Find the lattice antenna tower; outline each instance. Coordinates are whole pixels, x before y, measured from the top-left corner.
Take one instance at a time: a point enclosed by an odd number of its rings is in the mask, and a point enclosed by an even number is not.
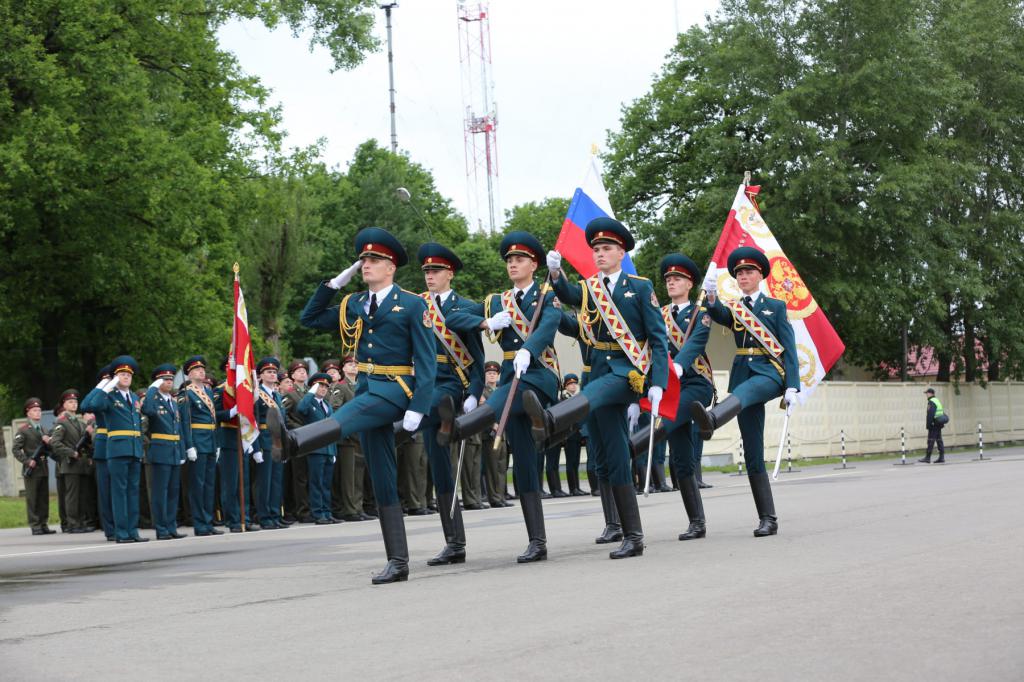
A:
[[[462,91],[464,111],[464,145],[469,206],[470,227],[494,233],[498,228],[498,163],[496,130],[498,121],[492,74],[489,3],[460,0],[457,3]]]

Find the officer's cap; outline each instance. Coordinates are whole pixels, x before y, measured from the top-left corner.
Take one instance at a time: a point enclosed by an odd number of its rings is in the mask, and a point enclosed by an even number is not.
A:
[[[660,267],[660,271],[664,280],[671,276],[680,276],[685,277],[695,284],[699,278],[699,268],[693,260],[683,254],[677,253],[670,253],[661,260]]]
[[[563,387],[566,386],[570,383],[579,383],[579,379],[576,374],[571,373],[567,373],[563,378]]]
[[[34,397],[30,397],[25,401],[24,406],[24,412],[27,414],[28,411],[34,407],[42,408],[42,401],[38,398]]]
[[[139,368],[137,362],[130,356],[126,355],[122,355],[115,358],[110,365],[112,373],[115,374],[122,372],[127,372],[131,374],[138,373]]]
[[[195,355],[186,360],[183,366],[183,371],[186,375],[193,369],[197,367],[201,367],[205,369],[206,367],[205,359],[199,355]]]
[[[509,256],[516,255],[525,256],[530,258],[539,263],[544,259],[544,249],[541,243],[537,238],[525,231],[511,231],[503,239],[500,245],[500,251],[502,258],[507,260]]]
[[[61,406],[68,400],[79,400],[80,396],[79,392],[74,388],[67,389],[61,394],[59,402]]]
[[[340,371],[342,366],[341,362],[337,359],[328,359],[323,362],[322,368],[325,373],[326,372],[332,369]]]
[[[456,272],[462,269],[463,263],[455,253],[446,247],[436,242],[427,242],[420,247],[417,253],[417,259],[421,264],[421,268],[423,271],[444,269]]]
[[[355,248],[359,258],[370,257],[383,258],[391,261],[398,267],[404,266],[408,261],[407,253],[399,241],[390,232],[378,227],[369,227],[362,229],[355,237]]]
[[[172,363],[166,363],[158,366],[151,372],[151,380],[164,379],[173,379],[178,369]]]
[[[353,356],[345,356],[342,360],[342,366],[346,365],[350,363],[358,363],[357,359]]]
[[[592,246],[601,243],[610,243],[618,245],[628,252],[635,247],[635,240],[627,228],[620,222],[612,218],[606,217],[600,217],[592,220],[587,224],[585,231],[587,243]]]
[[[767,277],[770,269],[769,261],[763,252],[753,247],[746,246],[737,248],[730,253],[727,260],[728,270],[731,276],[735,277],[738,270],[745,269],[756,269],[760,271],[763,277]]]
[[[268,356],[259,360],[256,367],[257,373],[262,373],[266,369],[271,368],[276,370],[280,370],[280,362],[277,358]]]
[[[98,371],[97,376],[97,381],[99,381],[110,378],[113,374],[111,365],[107,364]]]
[[[311,387],[321,383],[328,386],[330,385],[332,381],[331,377],[327,374],[322,372],[319,372],[312,375],[309,380],[309,386]]]
[[[288,367],[288,375],[291,376],[295,370],[300,369],[304,369],[308,372],[309,368],[307,363],[301,359],[296,359],[291,362]]]
[[[495,361],[491,360],[486,362],[485,363],[484,368],[485,372],[492,371],[500,373],[501,367],[499,363]]]

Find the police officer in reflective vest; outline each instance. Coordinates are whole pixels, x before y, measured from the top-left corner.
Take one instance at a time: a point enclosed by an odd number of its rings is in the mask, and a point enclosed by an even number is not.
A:
[[[938,457],[934,463],[944,463],[944,444],[942,436],[942,429],[948,420],[945,416],[944,408],[931,387],[924,392],[928,397],[928,403],[926,416],[927,440],[927,447],[925,456],[918,461],[922,463],[931,463],[932,448],[937,445]]]

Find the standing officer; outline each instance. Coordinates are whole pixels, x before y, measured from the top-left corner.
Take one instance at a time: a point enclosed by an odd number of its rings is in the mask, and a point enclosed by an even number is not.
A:
[[[217,444],[217,418],[213,392],[206,384],[206,367],[204,357],[196,355],[186,360],[183,369],[189,381],[183,388],[179,398],[182,414],[185,455],[190,463],[189,502],[195,536],[222,535],[223,531],[213,527],[214,503],[216,492],[216,473],[219,451]]]
[[[483,460],[484,476],[489,504],[493,508],[513,506],[506,498],[507,494],[508,450],[503,437],[501,442],[495,447],[494,430],[485,430],[471,438],[480,438],[481,453]],[[481,402],[488,401],[497,387],[501,370],[501,365],[494,361],[487,361],[484,365],[485,384],[481,396]]]
[[[33,535],[52,534],[56,532],[48,527],[49,502],[49,472],[47,460],[47,452],[51,437],[40,423],[42,415],[42,401],[33,397],[26,400],[24,409],[28,422],[22,425],[14,436],[13,445],[13,455],[23,465],[25,486],[27,519]]]
[[[655,431],[655,442],[661,444],[668,440],[683,502],[689,521],[689,528],[677,538],[681,541],[702,538],[706,536],[706,523],[696,473],[700,467],[700,455],[693,446],[694,432],[690,406],[694,401],[702,406],[711,406],[714,394],[713,374],[705,350],[712,320],[703,306],[699,310],[688,301],[691,290],[699,278],[699,269],[693,260],[682,254],[675,253],[664,256],[659,267],[672,303],[661,310],[673,358],[673,368],[680,380],[679,408],[675,420],[661,420]],[[650,424],[631,436],[631,444],[635,457],[645,456],[649,444]],[[698,315],[689,336],[683,341],[693,315]]]
[[[138,365],[132,357],[123,354],[114,359],[111,364],[113,379],[101,382],[97,387],[105,394],[96,398],[94,414],[104,414],[107,430],[107,465],[110,473],[111,501],[117,543],[147,542],[148,538],[141,538],[138,533],[141,460],[143,456],[141,417],[138,398],[131,392],[131,385],[134,374],[138,371]]]
[[[761,294],[760,285],[770,269],[769,261],[761,251],[752,247],[738,247],[727,258],[728,273],[734,277],[743,295],[741,300],[723,302],[717,299],[717,279],[710,272],[703,283],[709,305],[708,312],[714,321],[733,330],[737,350],[730,375],[729,395],[709,411],[698,401],[691,402],[691,412],[704,440],[709,440],[717,429],[737,415],[749,480],[759,518],[759,525],[753,535],[760,537],[777,534],[778,525],[769,480],[764,461],[764,403],[782,395],[786,404],[791,405],[796,401],[800,383],[795,334],[788,320],[785,302]]]
[[[255,414],[260,430],[259,446],[261,452],[253,457],[256,464],[256,492],[255,505],[260,527],[264,529],[279,529],[287,527],[281,516],[283,467],[285,463],[274,461],[270,454],[274,437],[269,425],[277,422],[281,422],[281,428],[286,431],[284,407],[281,395],[277,390],[278,374],[280,366],[279,359],[272,357],[265,357],[257,363],[257,374],[260,382],[255,397]]]
[[[141,411],[148,419],[149,446],[146,456],[150,495],[150,507],[157,540],[181,539],[186,536],[177,532],[177,510],[181,472],[186,455],[183,438],[184,426],[180,407],[173,396],[173,382],[177,369],[174,364],[161,364],[152,371],[153,381],[141,402]],[[195,535],[210,535],[195,528]],[[196,460],[192,459],[194,470]]]
[[[308,502],[311,515],[317,525],[335,524],[331,514],[331,490],[332,470],[336,460],[337,447],[335,443],[329,443],[312,452],[308,453],[306,458],[298,458],[295,462],[306,460],[304,468],[308,475]],[[333,412],[327,400],[331,377],[325,373],[316,373],[309,380],[310,389],[306,391],[296,409],[297,414],[305,425],[330,418]]]
[[[518,230],[507,234],[499,246],[513,287],[499,294],[490,294],[485,301],[457,314],[471,316],[473,324],[488,331],[493,342],[495,333],[504,358],[499,386],[483,405],[455,419],[454,413],[444,414],[438,439],[443,443],[454,442],[488,430],[498,421],[507,401],[513,378],[518,375],[522,383],[519,391],[512,396],[506,432],[513,454],[513,476],[519,492],[529,543],[525,552],[517,557],[518,564],[547,559],[546,536],[540,490],[541,460],[530,432],[530,421],[524,409],[523,395],[534,392],[547,405],[556,398],[560,375],[553,345],[561,313],[553,305],[554,295],[536,283],[534,277],[543,253],[543,246],[533,235]],[[529,334],[529,325],[539,304],[542,310],[536,328]]]
[[[312,523],[315,519],[310,510],[308,462],[301,458],[287,462],[283,466],[285,520],[287,524],[296,521],[303,523]],[[292,381],[289,390],[279,387],[286,415],[286,420],[289,428],[296,428],[306,423],[297,410],[298,405],[309,390],[307,386],[308,374],[308,365],[303,359],[294,359],[288,366],[288,378]]]
[[[439,444],[437,436],[441,421],[440,410],[452,414],[459,408],[465,413],[477,408],[483,388],[483,369],[484,355],[479,326],[470,316],[458,316],[459,312],[477,304],[453,292],[451,281],[463,265],[456,254],[439,243],[429,241],[420,247],[417,257],[424,275],[427,291],[420,295],[426,304],[435,342],[437,369],[431,407],[421,427],[446,545],[438,555],[427,561],[428,565],[464,563],[466,558],[464,525],[459,505],[451,514],[456,487],[452,463],[455,452],[446,444]],[[478,447],[472,449],[465,443],[462,477],[464,502],[480,508],[479,497],[480,464]],[[472,483],[467,491],[466,482]]]
[[[588,384],[573,397],[546,410],[531,394],[524,395],[524,403],[533,423],[534,437],[538,440],[566,430],[586,419],[590,440],[599,439],[601,443],[598,471],[602,488],[609,484],[622,525],[623,539],[621,547],[608,555],[613,559],[640,556],[644,550],[643,533],[632,475],[627,422],[627,407],[635,414],[629,420],[634,423],[639,416],[639,407],[633,407],[646,388],[655,415],[667,382],[668,356],[664,325],[651,282],[645,278],[623,273],[621,263],[627,252],[634,247],[634,238],[621,223],[611,218],[601,217],[588,222],[585,232],[599,272],[580,284],[570,283],[561,274],[561,255],[555,251],[548,252],[548,264],[559,299],[567,305],[580,305],[580,322],[594,351]]]
[[[585,496],[589,494],[581,490],[579,472],[583,436],[580,431],[574,431],[566,440],[563,445],[565,454],[566,477],[570,496]],[[579,379],[576,374],[569,373],[563,377],[563,390],[561,400],[569,399],[579,391]]]
[[[938,451],[938,457],[934,463],[944,463],[944,444],[942,436],[942,430],[948,419],[945,415],[943,406],[935,394],[934,389],[929,388],[924,392],[927,396],[926,426],[927,430],[927,447],[925,456],[917,461],[924,463],[931,463],[931,454],[934,446],[937,445]]]
[[[88,523],[89,510],[92,506],[91,492],[89,482],[93,467],[91,456],[91,429],[83,418],[77,414],[79,393],[74,389],[68,389],[60,397],[60,412],[53,429],[50,445],[58,461],[58,466],[65,479],[65,505],[70,533],[84,533],[93,532],[96,528]]]
[[[100,524],[108,541],[116,540],[110,489],[110,475],[107,463],[107,438],[106,417],[103,412],[97,412],[94,406],[105,398],[105,392],[98,387],[91,390],[82,401],[80,407],[83,412],[93,414],[95,418],[95,431],[93,435],[93,458],[96,480]],[[104,384],[112,378],[112,368],[108,365],[100,370],[97,377],[98,386]]]
[[[250,460],[259,455],[262,462],[262,454],[251,450],[245,452],[246,446],[242,445],[241,472],[239,468],[239,451],[240,443],[237,407],[225,408],[225,395],[234,395],[234,387],[228,387],[226,381],[218,385],[214,393],[214,405],[219,426],[216,431],[221,455],[218,461],[222,488],[220,492],[221,504],[226,524],[231,532],[243,532],[243,522],[246,531],[257,531],[261,529],[254,521],[249,511],[252,507],[250,498],[252,489],[250,470]],[[241,510],[240,485],[246,508]],[[225,356],[222,366],[227,370],[229,358]]]
[[[332,498],[332,515],[334,519],[350,522],[364,521],[374,519],[363,511],[365,463],[358,435],[353,434],[337,444],[337,456],[333,471]],[[331,360],[325,361],[325,370],[332,378],[329,395],[332,412],[336,412],[346,403],[355,398],[357,367],[354,357],[345,357],[343,361]]]
[[[361,229],[354,239],[358,261],[334,278],[321,284],[308,301],[299,321],[305,326],[317,329],[340,329],[343,354],[354,353],[359,360],[359,375],[355,399],[347,403],[328,419],[286,432],[278,426],[272,429],[275,438],[282,438],[282,456],[287,459],[359,433],[373,485],[388,562],[384,570],[373,578],[374,585],[408,580],[408,552],[403,513],[398,497],[394,421],[402,417],[404,430],[414,433],[430,408],[436,372],[436,350],[425,302],[419,297],[394,285],[395,270],[409,262],[405,250],[393,235],[378,227]],[[338,289],[348,284],[358,269],[369,290],[346,295],[339,306],[328,306]]]

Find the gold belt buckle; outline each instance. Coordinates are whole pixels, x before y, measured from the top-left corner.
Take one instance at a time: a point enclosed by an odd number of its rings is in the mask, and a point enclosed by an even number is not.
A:
[[[373,374],[375,369],[375,365],[374,363],[370,363],[367,365],[367,369],[366,373],[369,374]]]

